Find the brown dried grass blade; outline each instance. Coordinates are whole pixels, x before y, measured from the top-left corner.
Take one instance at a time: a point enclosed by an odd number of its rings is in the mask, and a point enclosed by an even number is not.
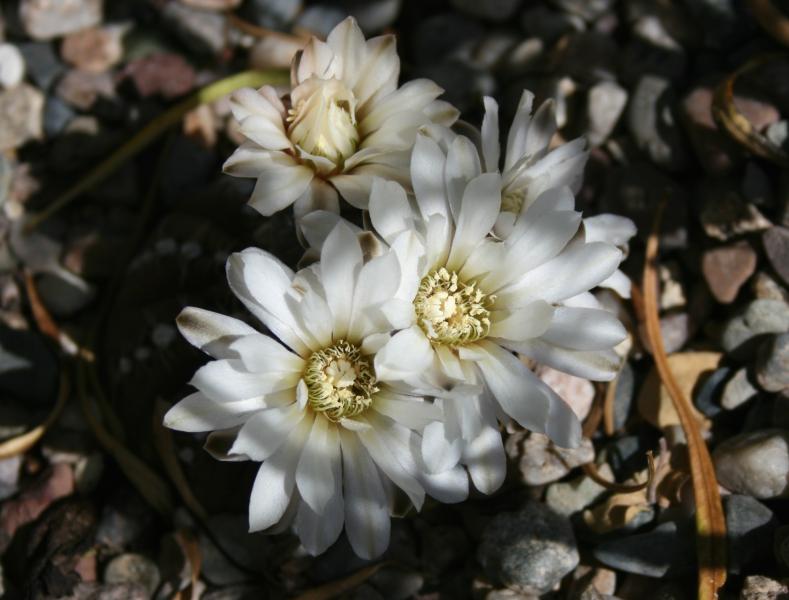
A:
[[[583,472],[599,485],[610,491],[617,493],[627,494],[641,491],[650,487],[655,478],[656,470],[653,454],[650,450],[647,454],[648,469],[647,478],[643,483],[631,485],[613,482],[608,480],[600,474],[594,463],[590,463],[583,465]]]
[[[371,577],[383,567],[391,564],[391,561],[387,561],[368,566],[342,579],[338,580],[319,586],[301,594],[294,599],[296,600],[330,600],[360,585]]]
[[[711,108],[713,118],[728,134],[752,153],[785,168],[789,167],[789,154],[754,129],[748,119],[739,112],[734,103],[734,86],[737,79],[744,74],[777,58],[786,58],[781,55],[770,54],[758,57],[746,63],[724,79],[715,90]]]
[[[61,371],[59,388],[57,401],[44,422],[33,429],[25,433],[7,440],[0,444],[0,460],[12,457],[26,452],[31,448],[43,437],[46,432],[58,419],[68,399],[70,391],[70,383],[66,372]]]
[[[785,13],[775,6],[772,0],[748,0],[747,3],[753,16],[764,30],[777,41],[789,47],[789,18]]]
[[[207,512],[193,493],[182,468],[178,460],[175,445],[173,441],[171,431],[163,426],[163,418],[168,406],[160,398],[156,403],[153,413],[153,439],[157,452],[167,474],[189,510],[201,520],[206,520]]]
[[[702,437],[689,398],[684,394],[674,378],[669,367],[661,335],[658,314],[658,286],[657,267],[660,225],[665,204],[663,199],[658,208],[647,244],[642,286],[647,335],[653,350],[653,357],[662,382],[670,394],[686,437],[696,508],[696,533],[699,576],[698,587],[698,597],[702,600],[712,600],[718,597],[718,590],[726,581],[727,550],[726,545],[726,524],[717,481],[709,451]]]
[[[197,600],[200,594],[199,582],[202,566],[202,554],[196,535],[190,530],[186,529],[182,529],[175,532],[175,537],[183,552],[190,566],[190,584],[184,589],[179,591],[173,596],[173,600]]]

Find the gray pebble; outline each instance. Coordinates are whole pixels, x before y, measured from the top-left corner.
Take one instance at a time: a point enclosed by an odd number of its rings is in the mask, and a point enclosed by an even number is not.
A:
[[[104,572],[104,583],[125,583],[142,585],[152,597],[160,582],[160,575],[158,567],[148,558],[139,554],[130,553],[119,555],[110,561]]]
[[[753,563],[763,563],[770,558],[772,549],[770,545],[765,543],[765,539],[771,537],[777,523],[773,512],[755,498],[736,494],[726,496],[723,500],[727,530],[727,552],[729,572],[734,573],[741,573],[744,567]]]
[[[759,392],[750,382],[748,376],[747,369],[743,367],[739,369],[725,385],[721,399],[721,406],[727,410],[733,410],[758,396]]]
[[[543,504],[529,501],[518,513],[502,513],[495,516],[484,529],[478,555],[480,561],[489,577],[495,581],[519,592],[529,594],[540,594],[548,592],[576,567],[579,561],[579,555],[571,524],[567,518],[556,514]]]
[[[721,343],[725,351],[730,354],[732,358],[742,360],[752,356],[765,334],[783,333],[789,330],[789,305],[779,300],[757,299],[748,304],[740,314],[730,319],[724,327]]]
[[[766,429],[736,435],[722,442],[714,451],[713,456],[717,476],[720,484],[731,491],[761,499],[789,496],[789,432],[781,429]]]

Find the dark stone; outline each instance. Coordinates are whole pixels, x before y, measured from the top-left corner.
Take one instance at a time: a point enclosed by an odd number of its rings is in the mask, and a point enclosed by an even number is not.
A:
[[[49,89],[52,83],[64,72],[66,68],[60,61],[53,47],[52,43],[46,42],[31,42],[27,43],[20,43],[18,47],[22,54],[25,60],[27,74],[37,86],[43,90]]]
[[[777,523],[772,511],[756,499],[749,496],[733,494],[723,498],[727,530],[727,553],[730,572],[736,574],[742,573],[749,564],[762,564],[770,557],[772,549],[770,545],[764,542],[771,536]]]
[[[7,394],[16,399],[29,401],[39,404],[46,404],[54,402],[59,380],[59,370],[56,358],[42,336],[32,331],[15,330],[2,326],[0,330],[0,392]]]
[[[706,416],[713,417],[720,413],[721,409],[717,401],[725,385],[725,383],[731,371],[729,367],[721,367],[712,372],[703,382],[698,388],[694,400],[695,406]]]

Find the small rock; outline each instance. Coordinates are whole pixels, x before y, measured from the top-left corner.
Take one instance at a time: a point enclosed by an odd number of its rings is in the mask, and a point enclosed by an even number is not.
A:
[[[15,149],[28,141],[41,138],[43,134],[43,118],[44,96],[37,88],[24,83],[0,93],[0,151]]]
[[[739,434],[724,441],[714,450],[713,457],[717,476],[720,484],[731,491],[761,499],[789,496],[789,433],[781,429],[766,429]]]
[[[530,594],[542,594],[548,592],[576,567],[580,560],[571,524],[567,518],[556,514],[542,504],[530,501],[518,513],[502,513],[495,516],[484,529],[477,556],[491,579],[521,593]]]
[[[674,82],[680,81],[686,72],[688,60],[684,48],[675,38],[659,16],[651,14],[646,14],[636,19],[632,26],[632,37],[623,50],[621,71],[623,80],[628,83],[637,81],[640,76],[647,73],[663,77]]]
[[[123,55],[122,37],[124,29],[117,27],[93,27],[76,32],[65,37],[61,45],[61,54],[64,61],[83,71],[99,73],[107,70],[119,62]]]
[[[364,33],[368,35],[381,31],[393,25],[401,11],[403,0],[344,0],[343,4],[348,14],[354,17]]]
[[[746,578],[742,589],[739,596],[740,600],[783,600],[789,593],[789,583],[774,580],[764,576],[757,575],[753,575]]]
[[[102,21],[102,0],[21,0],[19,7],[19,15],[26,32],[30,37],[36,40],[48,40],[96,25]]]
[[[48,405],[54,402],[59,380],[59,370],[56,357],[40,334],[29,330],[16,330],[4,326],[0,328],[0,392],[8,403],[8,398],[23,400],[34,405]]]
[[[53,44],[40,42],[32,42],[30,43],[23,43],[18,46],[25,60],[27,73],[35,84],[42,90],[48,90],[53,82],[64,72],[64,66],[60,62],[53,48]]]
[[[604,81],[595,85],[589,90],[587,104],[588,137],[590,145],[597,146],[605,142],[614,130],[628,101],[628,92],[614,81]]]
[[[538,433],[522,432],[515,432],[508,437],[505,446],[508,456],[513,460],[517,460],[522,480],[528,485],[543,485],[558,480],[575,467],[592,462],[594,458],[594,449],[590,440],[586,438],[582,439],[580,446],[574,449],[565,449],[554,445],[547,436]]]
[[[675,576],[693,571],[696,562],[693,529],[691,523],[685,522],[667,521],[648,532],[603,542],[596,546],[593,551],[593,556],[606,566],[630,573],[658,578]]]
[[[115,84],[112,77],[109,73],[93,73],[75,69],[71,69],[58,82],[55,91],[58,97],[68,104],[80,110],[89,111],[99,99],[112,99],[116,96]]]
[[[749,38],[755,29],[754,21],[748,12],[735,0],[688,0],[685,4],[700,26],[703,44],[718,49],[725,49],[735,46]]]
[[[721,399],[721,406],[727,410],[733,410],[759,396],[759,391],[750,383],[746,368],[740,368],[729,381],[725,385]]]
[[[196,81],[196,74],[193,67],[186,62],[180,55],[172,54],[154,54],[136,60],[127,65],[124,70],[124,74],[131,77],[139,94],[145,98],[159,93],[166,99],[171,99],[184,95],[193,89]]]
[[[538,37],[548,44],[552,43],[563,35],[572,32],[583,31],[586,27],[582,18],[575,15],[557,12],[543,5],[538,4],[523,11],[521,17],[521,26],[528,35]]]
[[[630,414],[635,394],[635,373],[632,364],[626,361],[623,364],[616,381],[616,386],[614,398],[614,429],[618,431],[624,428],[627,420]]]
[[[576,377],[548,367],[539,367],[538,377],[562,398],[572,408],[579,420],[583,421],[589,414],[595,395],[594,385],[588,380]]]
[[[183,43],[194,52],[203,55],[215,56],[221,53],[226,46],[227,30],[227,22],[225,14],[201,10],[176,2],[168,2],[162,6],[161,11],[164,22]]]
[[[761,207],[771,207],[774,203],[773,192],[771,183],[767,173],[754,162],[747,162],[741,188],[742,194],[747,201]]]
[[[564,12],[576,15],[588,22],[594,21],[610,10],[614,4],[614,0],[553,0],[555,5]]]
[[[730,367],[720,367],[714,371],[702,381],[700,385],[696,386],[696,393],[693,399],[694,404],[706,417],[714,417],[722,411],[718,401],[725,383],[731,372]]]
[[[451,4],[455,9],[472,17],[498,22],[502,22],[511,18],[517,10],[522,0],[491,0],[484,2],[478,2],[474,0],[451,0]]]
[[[78,286],[74,281],[65,279],[54,274],[44,273],[37,280],[39,294],[45,306],[50,310],[53,315],[60,317],[71,317],[89,305],[95,299],[96,291],[92,286],[86,284]]]
[[[723,498],[727,532],[727,552],[729,572],[739,574],[750,564],[762,564],[769,559],[772,549],[769,545],[765,543],[765,539],[770,537],[775,529],[777,521],[772,511],[757,500],[748,496],[733,494]]]
[[[75,115],[75,111],[67,104],[58,97],[52,96],[47,98],[44,111],[44,132],[47,138],[53,138],[62,132]]]
[[[118,491],[113,499],[103,507],[96,534],[96,543],[104,547],[108,553],[114,555],[125,551],[132,547],[138,547],[154,523],[154,516],[150,508],[140,497],[133,493],[129,493],[125,491]]]
[[[242,2],[242,0],[178,0],[188,6],[202,10],[225,11],[237,8]]]
[[[441,14],[422,20],[417,24],[411,39],[412,50],[415,62],[420,65],[434,64],[458,52],[463,48],[470,48],[472,44],[483,37],[484,30],[479,23],[457,14],[450,13],[448,14]]]
[[[686,151],[676,123],[673,106],[674,102],[671,81],[654,75],[643,75],[637,83],[628,110],[628,125],[638,147],[645,152],[658,165],[673,171],[684,169],[687,162]]]
[[[754,272],[757,261],[756,253],[746,241],[741,241],[733,244],[712,249],[705,251],[702,258],[702,269],[706,282],[713,296],[720,302],[726,304],[733,302],[742,286]]]
[[[606,492],[605,488],[586,475],[580,475],[574,479],[564,482],[556,482],[549,485],[546,491],[545,502],[549,508],[558,514],[568,517],[585,509],[597,500]],[[611,469],[607,464],[603,464],[598,470],[602,476],[612,481],[614,480],[614,475]]]
[[[295,54],[302,49],[303,43],[297,40],[287,40],[272,36],[266,36],[255,42],[250,50],[249,59],[250,67],[259,70],[263,70],[275,68],[280,69],[289,69]]]
[[[757,381],[760,387],[769,392],[781,392],[789,389],[789,333],[783,333],[764,341],[760,347],[755,368]]]
[[[346,13],[341,8],[333,6],[330,4],[315,4],[307,7],[298,17],[296,23],[297,27],[306,30],[324,38],[330,33],[332,29],[346,17]]]
[[[414,597],[424,585],[424,576],[417,571],[406,567],[387,567],[378,571],[367,581],[380,591],[383,600],[405,600]]]
[[[705,180],[701,185],[699,191],[703,204],[700,216],[702,226],[706,234],[712,238],[724,241],[747,234],[765,230],[771,227],[770,221],[765,218],[755,205],[745,202],[741,195],[737,192],[736,188],[730,187],[730,180],[726,179]]]
[[[783,286],[772,276],[763,272],[758,272],[752,281],[752,289],[753,293],[757,299],[763,299],[776,300],[784,303],[789,304],[789,291]]]
[[[7,499],[17,493],[22,462],[22,455],[18,454],[8,458],[0,459],[0,501]]]
[[[584,31],[568,35],[569,39],[562,63],[562,68],[572,80],[591,85],[601,81],[611,81],[616,80],[617,68],[620,50],[617,45],[609,35],[594,31]]]
[[[104,573],[104,583],[134,583],[142,585],[152,597],[160,582],[160,575],[158,567],[151,560],[140,554],[129,553],[117,556],[108,563]]]
[[[776,146],[785,150],[787,149],[787,143],[789,140],[789,121],[781,120],[769,125],[765,131],[765,135],[769,141],[773,143]]]
[[[774,226],[763,233],[762,240],[768,260],[775,271],[781,278],[785,284],[789,285],[789,229],[778,226]]]
[[[25,63],[24,58],[17,46],[7,43],[0,43],[0,87],[5,88],[11,88],[16,86],[23,80],[25,72]]]
[[[295,20],[298,15],[302,10],[303,6],[302,0],[252,0],[244,3],[241,9],[243,16],[255,23],[264,27],[279,29],[284,28]]]
[[[789,330],[789,304],[776,300],[759,299],[749,303],[741,313],[732,318],[725,324],[721,340],[722,346],[731,357],[742,361],[753,355],[766,334],[782,333]]]

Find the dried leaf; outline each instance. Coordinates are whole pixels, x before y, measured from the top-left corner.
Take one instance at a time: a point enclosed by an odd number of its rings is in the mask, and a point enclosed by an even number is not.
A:
[[[61,372],[60,387],[57,400],[54,406],[44,422],[33,429],[25,433],[7,440],[0,444],[0,460],[12,457],[26,452],[36,444],[43,436],[46,432],[58,419],[68,399],[70,391],[70,385],[69,380],[65,372]]]
[[[652,452],[647,452],[647,458],[648,464],[646,480],[640,483],[630,484],[621,484],[605,479],[598,471],[594,463],[588,463],[582,466],[584,473],[594,481],[608,490],[613,491],[619,494],[629,494],[646,490],[652,485],[655,478],[655,464]]]
[[[189,564],[190,570],[190,584],[182,590],[180,590],[173,596],[173,600],[196,600],[200,597],[201,587],[199,583],[202,566],[202,555],[197,537],[189,529],[182,529],[175,532],[175,537],[183,552]]]
[[[717,481],[709,452],[704,440],[690,400],[674,378],[666,355],[660,330],[658,307],[658,288],[657,267],[660,223],[666,200],[659,205],[647,243],[642,286],[646,328],[656,365],[662,381],[672,398],[687,440],[688,451],[696,508],[696,534],[699,571],[698,596],[701,600],[712,600],[718,597],[718,590],[726,581],[727,550],[726,545],[726,524]]]
[[[661,378],[657,368],[653,367],[642,386],[638,396],[637,405],[639,413],[647,422],[660,429],[681,424],[680,418],[667,386],[661,382]],[[720,361],[722,354],[717,352],[684,352],[674,354],[667,357],[668,365],[679,387],[684,395],[689,398],[693,396],[693,391],[699,381],[714,370]],[[709,423],[705,417],[691,405],[690,410],[698,424],[705,430],[709,428]]]
[[[783,57],[779,55],[764,55],[756,58],[744,64],[721,82],[715,90],[711,109],[714,120],[733,138],[754,154],[771,161],[783,167],[789,167],[789,154],[753,128],[752,124],[739,112],[734,103],[734,86],[737,79],[744,74],[772,60]]]
[[[163,426],[163,419],[168,407],[160,398],[156,403],[153,415],[153,438],[157,451],[171,482],[179,493],[184,503],[199,519],[203,520],[207,519],[207,512],[193,493],[177,458],[176,449],[172,437],[171,431]]]
[[[358,586],[374,575],[383,567],[392,563],[389,561],[379,563],[368,566],[342,579],[319,586],[301,594],[294,599],[296,600],[330,600]]]
[[[287,81],[287,73],[280,71],[246,71],[241,73],[222,79],[203,88],[187,99],[168,110],[153,120],[132,137],[122,146],[43,210],[30,218],[25,227],[26,231],[32,231],[45,220],[66,206],[77,197],[103,180],[124,163],[143,149],[171,127],[181,122],[185,114],[200,105],[213,102],[242,87],[259,87],[265,84],[277,84]]]

